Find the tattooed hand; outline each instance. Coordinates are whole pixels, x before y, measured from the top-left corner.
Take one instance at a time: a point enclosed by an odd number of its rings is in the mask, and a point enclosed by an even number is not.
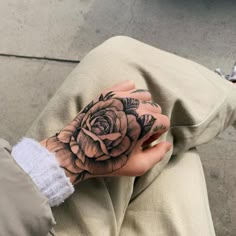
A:
[[[126,81],[111,88],[105,91],[96,99],[91,102],[76,116],[72,122],[65,127],[57,134],[41,142],[49,151],[54,152],[60,164],[73,184],[88,178],[100,176],[113,176],[126,175],[135,176],[142,175],[164,156],[166,152],[170,149],[170,144],[166,142],[160,143],[153,147],[144,150],[140,147],[146,146],[156,139],[169,128],[169,119],[165,116],[161,114],[161,110],[159,106],[151,101],[151,94],[146,90],[136,90],[132,81]]]

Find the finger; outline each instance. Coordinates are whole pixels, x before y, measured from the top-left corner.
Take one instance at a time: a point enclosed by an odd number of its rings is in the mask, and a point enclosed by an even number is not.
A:
[[[110,91],[117,92],[123,92],[133,90],[135,89],[135,85],[133,81],[129,80],[126,80],[120,83],[116,84],[113,86],[109,88],[104,90],[103,93],[104,94]]]
[[[146,140],[143,142],[142,147],[147,147],[148,146],[155,141],[159,139],[158,138],[163,134],[161,133],[156,133],[154,134]]]
[[[164,133],[169,129],[170,125],[170,119],[165,115],[161,114],[157,114],[151,113],[153,114],[155,119],[156,119],[152,127],[151,131],[152,133],[148,136],[150,137],[152,135],[157,133],[162,134]]]
[[[162,135],[166,132],[167,132],[170,126],[170,122],[168,117],[164,115],[159,115],[159,118],[157,118],[153,125],[151,131],[140,141],[143,142],[141,146],[144,147],[149,145],[153,142],[157,140]]]
[[[147,91],[143,92],[132,93],[133,90],[129,91],[131,92],[115,92],[115,95],[114,96],[118,98],[132,98],[140,101],[140,104],[143,100],[144,102],[149,101],[151,100],[151,96],[150,92]]]
[[[142,109],[144,113],[146,112],[159,113],[159,115],[162,111],[161,107],[156,103],[152,101],[141,101],[139,106],[139,110],[142,111]]]
[[[133,90],[128,93],[124,94],[123,95],[123,96],[130,97],[140,100],[145,101],[150,101],[152,97],[151,93],[148,90],[144,89],[136,89],[138,90]]]
[[[139,147],[142,147],[149,144],[157,139],[164,133],[169,129],[170,123],[169,119],[167,116],[160,114],[156,114],[152,113],[150,114],[146,114],[142,116],[141,117],[141,118],[144,117],[143,119],[139,119],[139,123],[141,127],[141,131],[140,138],[137,144],[141,146]]]
[[[165,156],[167,152],[171,149],[172,145],[171,143],[167,142],[161,142],[152,147],[143,151],[142,150],[142,155],[140,158],[140,163],[141,161],[144,167],[145,165],[145,171],[149,170],[151,168],[157,163],[161,161]],[[142,157],[142,162],[141,160]]]
[[[142,175],[155,165],[157,163],[163,159],[166,153],[170,150],[172,146],[170,143],[166,142],[161,142],[155,146],[145,151],[137,150],[133,152],[128,161],[123,167],[115,171],[103,176],[138,176]]]

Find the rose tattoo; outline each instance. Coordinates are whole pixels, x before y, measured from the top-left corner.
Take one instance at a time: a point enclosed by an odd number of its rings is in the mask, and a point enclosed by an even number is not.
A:
[[[105,95],[101,95],[98,100],[93,101],[89,104],[76,116],[74,120],[57,134],[47,140],[46,145],[49,151],[56,153],[56,157],[60,159],[61,167],[71,174],[76,176],[75,183],[84,179],[88,175],[103,175],[119,169],[125,165],[131,152],[139,139],[145,136],[150,131],[156,119],[151,115],[147,114],[140,116],[136,111],[140,105],[140,101],[134,98],[116,98],[113,92],[110,92]]]

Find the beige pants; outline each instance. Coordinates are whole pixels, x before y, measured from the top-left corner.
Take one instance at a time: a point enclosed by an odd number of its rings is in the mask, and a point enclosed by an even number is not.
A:
[[[160,104],[164,114],[168,115],[171,121],[171,127],[168,133],[161,137],[173,143],[174,148],[164,159],[145,175],[138,178],[128,177],[91,179],[81,183],[77,186],[75,194],[59,207],[53,209],[57,225],[55,229],[59,236],[91,235],[132,236],[160,235],[175,236],[202,236],[215,235],[209,206],[204,175],[200,159],[195,147],[210,140],[232,123],[236,116],[236,90],[234,86],[217,75],[200,65],[190,61],[152,47],[127,37],[118,36],[108,40],[88,54],[65,81],[29,131],[27,135],[39,140],[54,134],[72,119],[82,107],[88,103],[104,89],[120,81],[129,79],[134,81],[138,88],[148,88],[152,94],[154,101]]]

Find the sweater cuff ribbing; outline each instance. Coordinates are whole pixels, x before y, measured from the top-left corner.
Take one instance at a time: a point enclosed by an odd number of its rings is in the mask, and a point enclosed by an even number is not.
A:
[[[28,138],[23,138],[20,142],[13,147],[12,151],[12,155],[16,161],[26,173],[30,176],[41,192],[43,194],[48,198],[50,206],[56,206],[60,204],[74,192],[74,188],[69,179],[65,174],[64,170],[60,167],[56,159],[54,154],[50,152],[35,140]]]

